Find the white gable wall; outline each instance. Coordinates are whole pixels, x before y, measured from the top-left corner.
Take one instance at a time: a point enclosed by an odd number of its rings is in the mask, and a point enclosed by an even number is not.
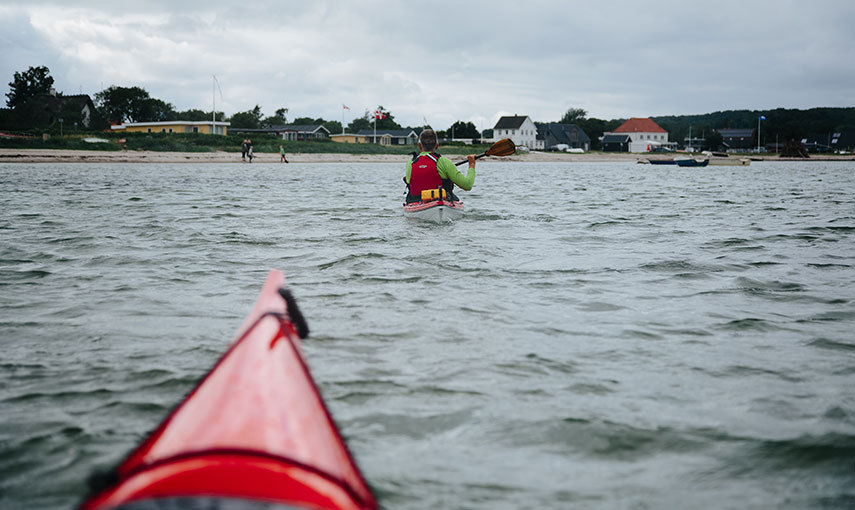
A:
[[[497,140],[505,138],[509,138],[518,146],[524,146],[532,149],[536,149],[536,140],[537,130],[533,121],[527,116],[519,129],[494,129],[493,138]]]

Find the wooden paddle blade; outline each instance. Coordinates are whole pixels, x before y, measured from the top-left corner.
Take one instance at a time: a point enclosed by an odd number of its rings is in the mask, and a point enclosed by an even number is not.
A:
[[[486,156],[507,156],[515,153],[516,148],[513,141],[509,139],[502,139],[492,145],[486,152],[476,155],[475,158],[479,159]],[[467,163],[467,159],[454,164],[458,166]]]
[[[506,156],[510,155],[514,153],[516,149],[514,142],[510,139],[502,139],[495,143],[484,153],[488,156]]]

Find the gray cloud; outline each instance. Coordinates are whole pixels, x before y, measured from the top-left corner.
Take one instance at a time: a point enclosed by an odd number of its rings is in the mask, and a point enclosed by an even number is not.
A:
[[[827,0],[808,4],[789,1],[743,3],[729,0],[703,5],[672,1],[585,3],[534,0],[529,2],[436,2],[429,9],[411,3],[378,1],[285,3],[260,1],[242,5],[231,2],[76,2],[72,8],[61,2],[35,1],[26,4],[0,3],[0,74],[5,94],[13,73],[34,65],[49,65],[60,91],[94,93],[109,85],[138,85],[178,108],[211,108],[212,75],[217,75],[224,95],[216,98],[218,108],[229,114],[259,105],[268,115],[281,106],[290,108],[290,116],[320,116],[341,121],[343,103],[349,106],[344,122],[382,104],[404,125],[420,125],[424,118],[440,129],[459,119],[489,128],[500,114],[525,113],[540,121],[557,120],[568,107],[582,107],[599,118],[698,113],[724,109],[832,106],[850,106],[855,95],[855,67],[849,63],[855,46],[850,26],[855,25],[855,4]]]

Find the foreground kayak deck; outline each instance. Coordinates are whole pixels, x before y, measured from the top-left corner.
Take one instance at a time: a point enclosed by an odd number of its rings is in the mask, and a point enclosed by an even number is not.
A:
[[[453,221],[460,218],[464,215],[464,204],[460,201],[438,200],[405,204],[404,203],[403,210],[405,217],[413,218],[440,223]]]
[[[85,510],[115,508],[213,508],[224,509],[293,508],[373,510],[377,504],[329,413],[302,357],[299,337],[309,333],[288,291],[279,294],[285,279],[281,272],[272,270],[254,307],[241,328],[233,345],[181,404],[109,476],[110,480],[79,507]]]

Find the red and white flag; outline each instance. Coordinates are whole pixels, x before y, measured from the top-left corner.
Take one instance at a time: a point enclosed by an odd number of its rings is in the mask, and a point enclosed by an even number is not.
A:
[[[386,116],[384,111],[377,109],[379,110],[375,110],[375,118],[378,119],[385,119]]]
[[[343,109],[347,109],[348,110],[350,109],[347,105],[343,104],[342,105]]]

